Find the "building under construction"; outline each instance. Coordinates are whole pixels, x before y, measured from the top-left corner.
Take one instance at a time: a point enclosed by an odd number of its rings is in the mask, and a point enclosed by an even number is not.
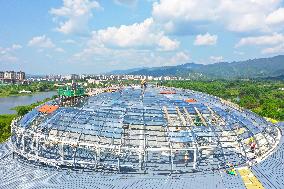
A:
[[[59,87],[58,91],[59,103],[62,106],[66,105],[68,106],[72,106],[78,104],[79,101],[80,103],[81,98],[85,96],[85,89],[81,86],[76,83],[72,82],[71,86],[67,86]]]
[[[167,173],[187,173],[201,171],[226,169],[229,164],[241,167],[248,164],[251,159],[262,160],[272,151],[277,144],[277,137],[281,135],[279,130],[264,119],[247,110],[239,108],[237,105],[213,96],[189,90],[148,86],[145,90],[138,87],[126,87],[114,92],[106,92],[80,99],[80,103],[74,103],[70,106],[64,101],[51,101],[33,110],[20,119],[12,121],[12,135],[11,139],[14,153],[29,161],[63,168],[88,169],[125,173],[155,173],[160,174]],[[70,99],[74,96],[82,96],[84,92],[80,89],[78,93],[71,94]],[[60,95],[69,97],[67,91],[61,90]]]

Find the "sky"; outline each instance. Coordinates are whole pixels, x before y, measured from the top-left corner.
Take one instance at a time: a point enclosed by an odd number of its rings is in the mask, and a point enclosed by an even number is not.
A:
[[[83,74],[95,74],[108,72],[112,70],[146,67],[171,66],[191,62],[203,64],[210,64],[218,62],[230,62],[265,57],[271,57],[277,55],[284,54],[284,0],[136,0],[5,0],[0,0],[0,70],[7,70],[24,71],[30,74],[68,74],[72,73]]]

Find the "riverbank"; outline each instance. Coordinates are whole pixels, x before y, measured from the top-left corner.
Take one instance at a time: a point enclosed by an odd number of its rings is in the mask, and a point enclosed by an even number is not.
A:
[[[25,106],[38,102],[42,101],[47,98],[51,98],[58,93],[54,92],[56,91],[52,91],[50,92],[39,92],[32,95],[19,96],[1,97],[0,98],[0,114],[15,114],[16,112],[15,110],[11,110],[15,107],[24,105]]]
[[[27,93],[23,93],[8,95],[9,94],[6,95],[0,94],[0,98],[17,97],[24,96],[33,96],[37,94],[48,92],[56,92],[54,91],[44,91],[40,92],[38,91],[36,92]]]
[[[24,96],[33,95],[40,92],[46,92],[55,91],[56,89],[56,88],[52,82],[48,83],[49,82],[35,82],[27,85],[25,84],[14,84],[4,85],[0,85],[0,97],[4,97],[19,96]],[[27,92],[28,90],[28,93],[24,93]]]
[[[24,115],[36,107],[48,101],[52,100],[52,98],[47,98],[43,100],[33,103],[29,105],[24,105],[11,108],[17,112],[14,114],[0,114],[0,143],[4,142],[7,139],[11,136],[11,128],[10,126],[13,119],[19,116],[23,116]]]

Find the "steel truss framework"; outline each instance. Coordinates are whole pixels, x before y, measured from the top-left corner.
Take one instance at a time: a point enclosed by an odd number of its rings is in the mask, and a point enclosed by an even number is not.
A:
[[[241,166],[247,163],[254,155],[263,156],[275,145],[278,131],[262,118],[246,110],[241,109],[233,104],[213,96],[188,90],[158,88],[150,87],[142,94],[141,89],[134,87],[129,87],[113,93],[103,93],[87,98],[81,107],[61,107],[50,115],[41,114],[35,109],[21,119],[14,120],[12,124],[12,140],[14,147],[14,152],[31,161],[41,162],[49,165],[63,167],[85,168],[99,170],[109,170],[123,172],[144,172],[151,173],[176,172],[181,173],[225,168],[228,163]],[[257,145],[256,152],[252,153],[248,144],[249,140],[254,140]],[[177,94],[163,95],[159,94],[163,90],[175,90]],[[198,102],[188,103],[184,101],[189,98],[194,98]]]

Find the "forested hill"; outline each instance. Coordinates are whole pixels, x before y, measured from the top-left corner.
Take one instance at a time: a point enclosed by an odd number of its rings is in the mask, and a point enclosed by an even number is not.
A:
[[[267,58],[263,58],[243,61],[235,62],[224,62],[206,65],[191,63],[187,63],[182,65],[150,68],[144,68],[139,70],[127,72],[127,70],[124,72],[128,74],[139,75],[166,76],[180,76],[192,78],[219,78],[223,79],[246,78],[261,78],[276,77],[284,75],[284,55],[274,56],[276,57]]]

